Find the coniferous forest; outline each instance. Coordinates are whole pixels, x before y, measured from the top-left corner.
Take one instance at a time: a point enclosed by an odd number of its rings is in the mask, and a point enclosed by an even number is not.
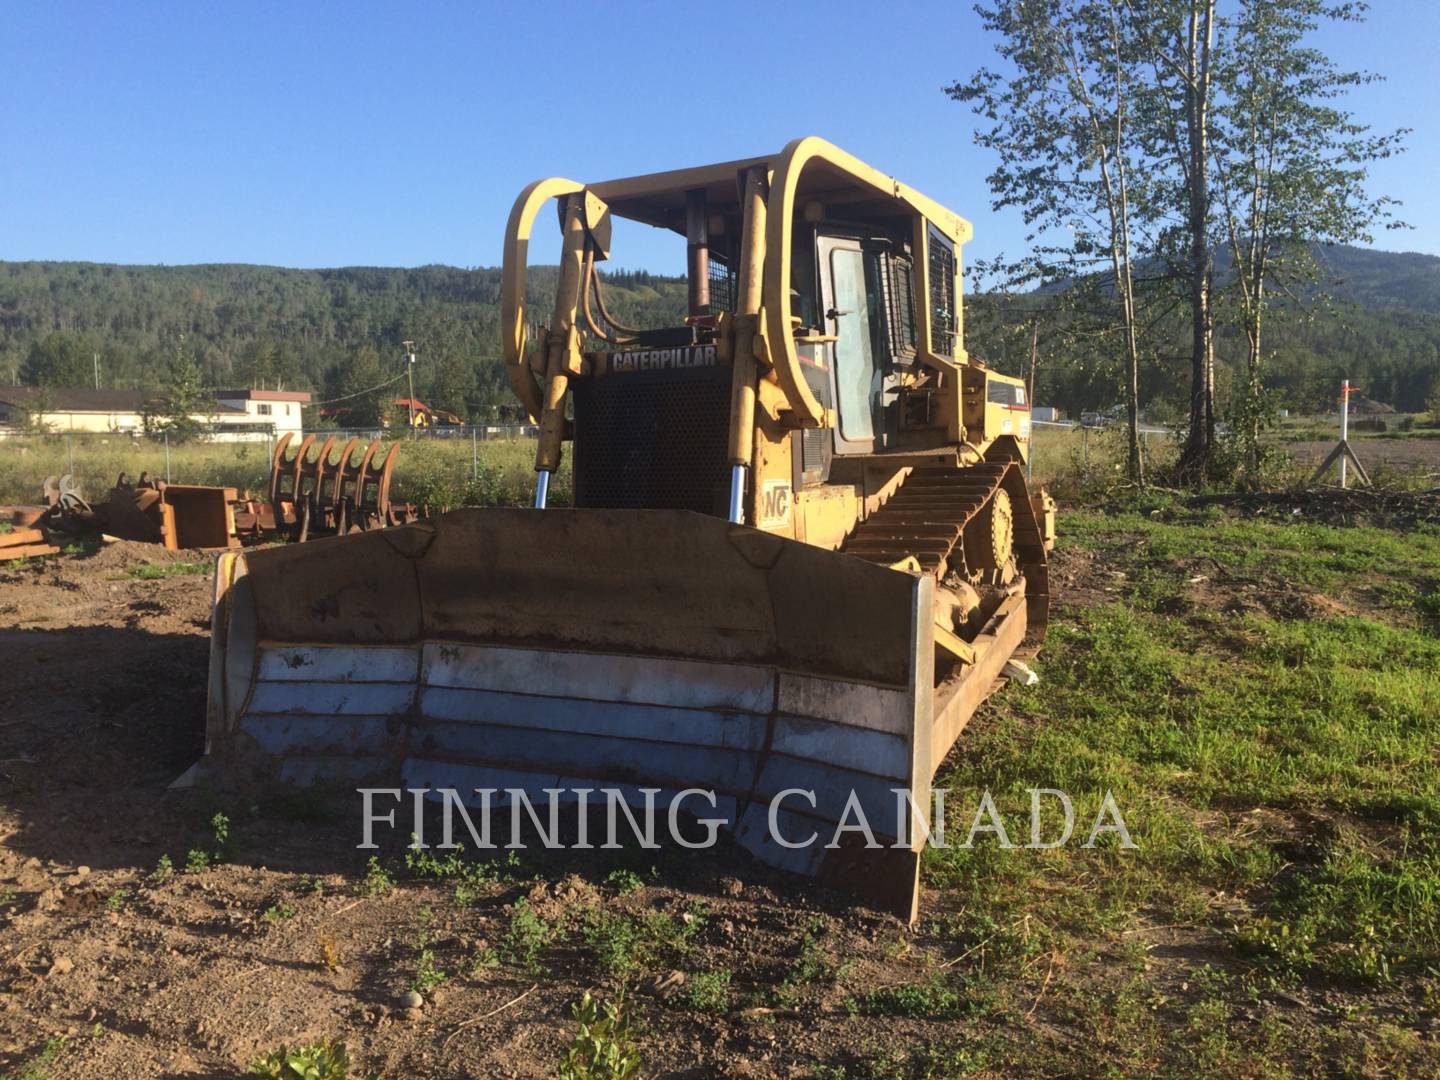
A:
[[[401,341],[417,341],[416,396],[467,419],[515,418],[516,411],[499,359],[500,270],[441,266],[300,270],[248,265],[139,266],[59,262],[0,262],[0,382],[91,387],[114,388],[164,389],[179,355],[210,385],[310,389],[319,401],[344,397],[377,410],[403,388]],[[1274,405],[1303,412],[1328,409],[1340,378],[1349,378],[1369,396],[1405,411],[1420,411],[1440,388],[1440,258],[1338,246],[1323,251],[1326,280],[1276,319],[1269,340],[1269,383]],[[973,293],[966,298],[967,349],[1002,370],[1024,375],[1036,353],[1036,400],[1071,414],[1115,405],[1112,343],[1048,331],[1063,323],[1063,295]],[[620,321],[651,326],[674,324],[684,310],[684,280],[632,270],[607,273],[607,303]],[[1185,326],[1175,314],[1173,364],[1163,351],[1145,374],[1140,399],[1153,419],[1177,418],[1184,413]],[[1216,332],[1222,410],[1229,380],[1243,360],[1243,335],[1221,322]],[[553,299],[554,268],[536,267],[530,272],[531,312],[546,312]],[[366,390],[388,384],[367,399]]]

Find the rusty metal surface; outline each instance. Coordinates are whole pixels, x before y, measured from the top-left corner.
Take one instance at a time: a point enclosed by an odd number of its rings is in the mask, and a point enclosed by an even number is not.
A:
[[[47,508],[41,505],[0,506],[0,520],[6,520],[16,528],[26,528],[35,525],[44,515]]]
[[[173,509],[173,529],[175,545],[180,548],[198,548],[207,549],[237,547],[240,542],[236,532],[232,503],[236,500],[236,489],[213,486],[162,484],[159,489],[162,502]]]
[[[395,441],[381,456],[382,442],[374,439],[362,450],[360,440],[352,437],[336,452],[336,437],[330,436],[316,447],[316,435],[306,435],[292,451],[293,434],[287,433],[277,443],[270,470],[268,514],[250,502],[236,507],[240,527],[248,536],[272,531],[299,543],[313,538],[386,528],[420,519],[425,512],[408,504],[398,504],[391,501],[390,490],[401,443]]]

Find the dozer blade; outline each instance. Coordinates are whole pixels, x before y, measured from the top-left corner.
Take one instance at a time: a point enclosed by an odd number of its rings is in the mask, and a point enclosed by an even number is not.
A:
[[[982,638],[994,639],[959,680],[934,688],[933,576],[905,573],[710,517],[679,511],[473,509],[383,531],[221,556],[217,571],[207,719],[207,769],[222,776],[304,783],[326,777],[390,787],[454,789],[464,798],[478,789],[524,789],[538,807],[549,789],[661,789],[660,804],[689,787],[716,792],[717,812],[700,801],[697,816],[725,818],[739,843],[765,862],[830,882],[910,919],[915,916],[923,829],[911,829],[904,795],[929,814],[931,774],[1025,632],[1025,604],[1018,593],[996,613]],[[856,829],[830,847],[848,803],[860,809],[881,847],[869,848]]]

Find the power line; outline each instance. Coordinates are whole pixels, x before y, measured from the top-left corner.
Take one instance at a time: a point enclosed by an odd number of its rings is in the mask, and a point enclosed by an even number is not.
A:
[[[392,384],[407,376],[407,372],[403,372],[386,381],[364,390],[332,399],[321,401],[311,402],[312,407],[332,404],[348,400],[374,392]]]

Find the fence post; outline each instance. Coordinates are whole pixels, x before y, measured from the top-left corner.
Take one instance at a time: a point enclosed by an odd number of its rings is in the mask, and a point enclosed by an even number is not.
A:
[[[1089,467],[1089,450],[1088,446],[1089,436],[1089,427],[1085,425],[1082,420],[1082,439],[1083,461],[1083,470],[1084,474],[1088,479]]]
[[[167,485],[170,481],[170,448],[168,434],[168,429],[164,433],[164,456],[165,478]]]
[[[477,430],[472,424],[472,482],[478,482],[478,435]]]
[[[67,472],[73,477],[74,472],[73,451],[73,432],[67,432]]]
[[[1348,423],[1349,397],[1351,392],[1349,380],[1342,380],[1339,423],[1341,445],[1346,447],[1348,436]],[[1342,490],[1347,487],[1347,454],[1341,453],[1339,460],[1339,480]]]

